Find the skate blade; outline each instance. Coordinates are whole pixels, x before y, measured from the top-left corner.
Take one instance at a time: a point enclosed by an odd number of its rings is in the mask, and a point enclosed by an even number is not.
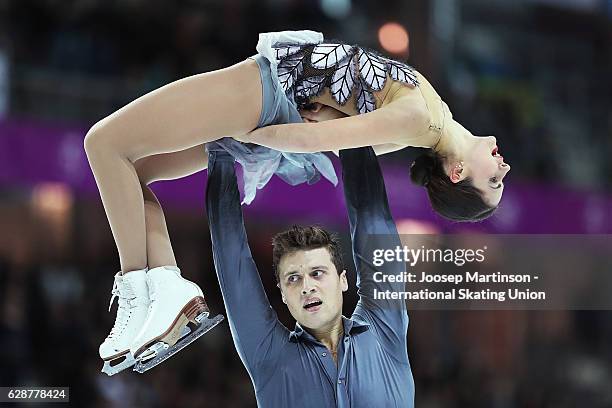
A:
[[[193,326],[194,330],[199,326],[201,321],[209,316],[209,311],[203,298],[200,296],[194,298],[185,305],[179,313],[173,322],[165,332],[158,336],[153,338],[141,346],[134,352],[134,356],[137,361],[146,360],[156,357],[159,352],[164,353],[168,348],[173,346],[192,330],[188,327]]]
[[[170,346],[166,343],[162,341],[158,341],[158,342],[154,344],[149,347],[142,353],[138,357],[137,361],[147,361],[155,357],[159,354],[163,354]],[[181,339],[190,334],[192,330],[189,326],[184,326],[180,335],[178,338]],[[203,319],[200,319],[199,323]]]
[[[155,357],[144,360],[137,361],[133,370],[139,373],[143,373],[156,366],[174,355],[220,323],[225,318],[221,315],[218,315],[211,319],[206,318],[202,320],[202,324],[197,327],[192,333],[178,341],[174,346],[170,347],[165,344],[157,348]]]
[[[128,368],[133,366],[136,362],[134,358],[131,353],[127,353],[124,360],[120,363],[111,366],[111,361],[109,360],[104,361],[104,364],[101,372],[107,374],[108,376],[112,376]]]

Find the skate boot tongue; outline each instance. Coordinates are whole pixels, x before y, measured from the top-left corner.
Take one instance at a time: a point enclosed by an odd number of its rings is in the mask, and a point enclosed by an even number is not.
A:
[[[112,294],[109,306],[109,311],[111,310],[112,304],[115,298],[118,298],[118,308],[115,323],[108,337],[106,338],[111,339],[121,334],[129,319],[129,313],[128,309],[132,307],[131,301],[136,297],[132,287],[124,277],[120,275],[116,275],[112,291]]]
[[[125,285],[129,286],[133,289],[138,292],[146,291],[147,285],[147,274],[146,270],[140,270],[126,273],[121,276],[121,280]]]
[[[119,297],[119,303],[121,307],[121,300],[125,293],[123,277],[119,271],[115,276],[113,286],[111,293],[112,294],[109,305],[108,310],[110,312],[113,302],[115,298]]]
[[[127,273],[122,276],[123,287],[126,288],[129,294],[127,297],[133,305],[140,304],[148,306],[149,300],[149,292],[147,282],[147,269],[143,270],[140,270]]]
[[[117,296],[119,299],[119,305],[125,307],[127,302],[129,306],[129,300],[137,298],[142,299],[146,299],[146,303],[148,303],[148,292],[146,278],[146,270],[138,270],[140,271],[135,271],[125,274],[118,272],[115,276],[112,292],[112,294],[108,310],[111,310],[113,301]]]

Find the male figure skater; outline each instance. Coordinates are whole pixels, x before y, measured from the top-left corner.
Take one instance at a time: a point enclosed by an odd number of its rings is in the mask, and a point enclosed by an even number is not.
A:
[[[212,239],[214,261],[235,346],[253,382],[258,405],[262,407],[409,407],[414,407],[414,385],[407,352],[408,315],[404,301],[376,300],[373,296],[374,289],[381,291],[404,291],[401,283],[375,282],[372,274],[395,275],[405,271],[405,264],[391,262],[376,268],[371,261],[374,249],[394,248],[401,243],[389,210],[383,178],[372,148],[368,147],[341,151],[345,198],[349,215],[359,299],[351,318],[342,317],[343,292],[348,289],[346,272],[342,266],[338,242],[325,231],[316,227],[294,227],[274,238],[275,272],[283,301],[297,322],[293,332],[280,323],[268,300],[250,252],[245,231],[234,169],[234,158],[211,145],[209,149],[207,209]]]

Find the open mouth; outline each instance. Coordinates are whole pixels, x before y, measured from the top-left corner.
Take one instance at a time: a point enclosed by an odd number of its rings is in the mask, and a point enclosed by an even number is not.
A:
[[[318,310],[319,306],[321,306],[323,302],[318,299],[313,299],[308,301],[307,301],[303,307],[305,309],[311,311]]]
[[[503,156],[500,155],[498,151],[498,147],[496,145],[490,154],[494,157],[503,159]]]

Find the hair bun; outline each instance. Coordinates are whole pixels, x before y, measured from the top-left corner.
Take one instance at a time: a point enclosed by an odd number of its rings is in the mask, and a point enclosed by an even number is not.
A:
[[[425,187],[429,183],[434,169],[436,164],[436,159],[431,153],[425,153],[415,159],[410,168],[410,177],[412,182],[418,185]]]

